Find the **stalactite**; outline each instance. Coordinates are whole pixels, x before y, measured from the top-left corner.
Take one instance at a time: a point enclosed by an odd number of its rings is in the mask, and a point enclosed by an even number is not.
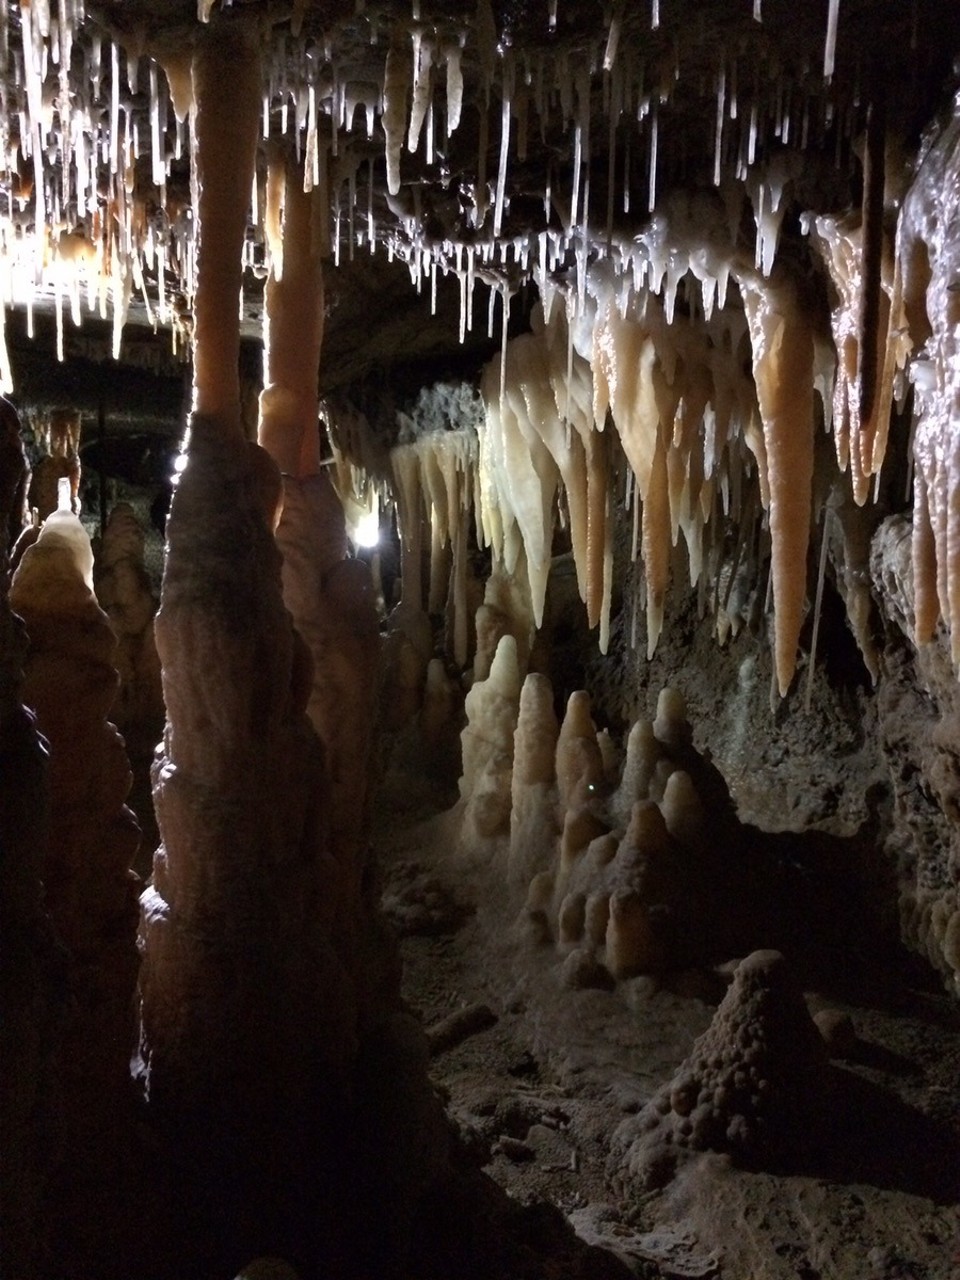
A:
[[[876,93],[868,107],[866,136],[864,147],[862,213],[863,275],[859,314],[858,352],[859,408],[860,429],[863,437],[861,464],[868,475],[873,453],[873,440],[877,427],[875,416],[878,406],[877,378],[882,373],[883,353],[881,345],[886,328],[881,316],[881,281],[884,250],[883,218],[884,208],[884,152],[886,144],[885,103],[882,93]]]
[[[742,279],[741,286],[752,338],[754,373],[763,426],[770,494],[770,526],[772,542],[772,574],[775,611],[775,656],[777,681],[781,697],[785,695],[793,677],[806,593],[806,562],[810,531],[813,464],[813,340],[809,317],[803,313],[789,278],[777,283],[775,276],[768,286]]]
[[[318,370],[323,331],[324,302],[322,260],[313,232],[312,215],[317,201],[303,189],[303,176],[289,157],[277,156],[271,162],[268,183],[268,210],[283,204],[282,236],[279,216],[272,215],[271,269],[264,290],[264,389],[260,398],[259,444],[270,454],[284,476],[309,475],[319,470]]]

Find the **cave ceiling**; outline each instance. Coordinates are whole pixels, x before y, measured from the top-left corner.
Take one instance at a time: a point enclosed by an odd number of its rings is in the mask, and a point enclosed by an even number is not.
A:
[[[437,377],[474,377],[498,347],[506,307],[512,335],[527,327],[538,267],[562,282],[642,237],[674,192],[696,193],[708,217],[725,215],[744,254],[752,254],[757,228],[730,192],[788,177],[778,252],[803,264],[811,257],[799,214],[857,207],[862,197],[862,140],[871,103],[886,114],[888,168],[915,154],[924,128],[949,96],[960,18],[953,0],[792,5],[781,0],[569,4],[559,0],[518,3],[265,3],[260,0],[126,0],[114,4],[34,3],[3,6],[3,295],[15,309],[59,311],[61,333],[73,319],[118,351],[123,322],[172,333],[174,354],[188,359],[195,262],[191,208],[189,95],[180,87],[193,45],[230,23],[257,23],[262,52],[264,106],[257,209],[251,204],[242,308],[244,335],[258,342],[267,258],[264,206],[269,149],[287,145],[304,163],[305,183],[319,189],[318,230],[328,262],[321,392],[389,409]]]

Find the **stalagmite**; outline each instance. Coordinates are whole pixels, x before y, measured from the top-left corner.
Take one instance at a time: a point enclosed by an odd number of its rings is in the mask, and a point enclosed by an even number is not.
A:
[[[686,704],[682,694],[676,689],[670,686],[665,686],[658,695],[656,715],[652,725],[652,732],[658,742],[675,749],[680,749],[690,744],[692,731],[687,717]]]
[[[140,750],[151,752],[164,722],[160,672],[152,626],[156,603],[144,563],[144,534],[131,505],[120,502],[111,512],[95,563],[94,586],[98,602],[109,618],[118,643],[116,665],[120,679],[120,687],[110,715],[124,735],[128,749],[135,743]]]
[[[511,884],[527,885],[537,871],[544,869],[542,864],[557,833],[554,801],[555,757],[559,728],[553,706],[553,691],[548,677],[538,673],[531,673],[526,676],[521,689],[517,722],[514,738],[514,762],[511,781],[510,849],[508,875]]]
[[[483,602],[476,615],[476,652],[474,660],[474,680],[486,679],[501,638],[508,634],[513,637],[516,646],[518,669],[525,674],[535,636],[535,627],[529,589],[521,557],[518,574],[508,574],[502,567],[494,569],[486,583]]]
[[[637,719],[631,727],[627,738],[626,753],[620,783],[613,800],[613,810],[619,823],[625,826],[636,802],[648,798],[648,789],[653,772],[662,750],[655,735],[653,725],[649,719],[641,717]]]
[[[683,770],[673,770],[666,781],[660,806],[668,832],[686,849],[696,849],[705,835],[705,814],[690,775]]]
[[[141,874],[147,867],[157,840],[150,794],[150,772],[157,743],[162,734],[165,715],[162,694],[160,665],[152,625],[157,603],[144,561],[144,533],[131,507],[123,502],[112,509],[94,565],[94,588],[98,602],[108,617],[118,644],[114,660],[120,683],[109,715],[123,736],[134,776],[129,801],[144,831],[136,867]]]
[[[462,733],[462,774],[459,785],[460,793],[465,802],[464,831],[467,844],[478,838],[487,838],[508,832],[511,812],[511,786],[514,752],[514,736],[518,717],[521,688],[517,663],[516,642],[512,636],[506,635],[500,640],[488,678],[473,685],[467,696],[465,706],[467,724]]]
[[[124,805],[132,778],[122,738],[107,717],[117,691],[116,639],[92,592],[93,557],[89,540],[78,518],[70,512],[70,480],[62,479],[61,506],[46,519],[37,542],[26,550],[10,585],[10,605],[24,620],[31,643],[24,665],[23,699],[34,711],[50,750],[50,830],[43,875],[46,905],[59,937],[77,965],[77,1001],[66,1032],[61,1072],[72,1110],[70,1124],[72,1140],[97,1144],[124,1104],[130,1052],[135,1036],[131,1005],[137,973],[136,931],[138,879],[129,870],[141,836],[133,813]]]
[[[772,951],[756,951],[738,965],[733,982],[706,1032],[696,1041],[687,1060],[637,1117],[625,1121],[614,1136],[612,1165],[615,1161],[646,1190],[661,1186],[675,1175],[677,1163],[694,1151],[710,1150],[728,1152],[738,1164],[750,1166],[762,1161],[792,1159],[809,1154],[823,1133],[824,1100],[827,1088],[826,1057],[820,1036],[782,955]]]
[[[570,695],[557,743],[556,756],[556,772],[559,797],[562,808],[566,811],[576,802],[584,799],[583,790],[601,785],[603,780],[603,763],[596,737],[596,728],[591,717],[589,693],[579,689]]]

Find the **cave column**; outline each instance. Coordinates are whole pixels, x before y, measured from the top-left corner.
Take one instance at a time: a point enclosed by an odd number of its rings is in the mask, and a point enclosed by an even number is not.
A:
[[[278,202],[283,192],[282,236],[272,235],[271,264],[265,290],[264,331],[264,388],[260,404],[259,441],[279,466],[283,479],[283,508],[276,536],[283,558],[283,598],[312,657],[312,682],[306,711],[324,746],[329,784],[330,846],[338,867],[339,925],[343,946],[355,945],[366,838],[365,813],[379,662],[379,634],[373,585],[367,564],[349,557],[342,508],[319,456],[318,376],[323,333],[324,301],[320,219],[327,213],[318,203],[319,192],[304,192],[303,171],[286,151],[276,147],[270,154],[267,187],[268,225],[279,229]]]
[[[282,490],[275,464],[242,433],[238,369],[241,256],[258,138],[261,74],[257,23],[226,14],[200,30],[192,64],[198,263],[195,309],[194,396],[186,464],[172,502],[156,634],[167,717],[161,751],[154,769],[154,797],[161,842],[154,859],[154,884],[142,898],[141,1044],[139,1072],[153,1115],[181,1135],[200,1161],[218,1162],[217,1173],[259,1184],[257,1170],[281,1168],[280,1151],[317,1144],[316,1126],[323,1103],[337,1107],[356,1044],[354,986],[331,940],[338,909],[327,837],[322,752],[304,713],[308,693],[307,661],[281,597],[280,560],[272,535]],[[270,1197],[268,1179],[260,1192],[264,1206]]]

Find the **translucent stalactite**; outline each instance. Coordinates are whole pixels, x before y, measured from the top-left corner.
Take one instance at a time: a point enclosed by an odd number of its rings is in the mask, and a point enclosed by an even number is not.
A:
[[[410,86],[409,55],[403,43],[402,33],[396,32],[387,55],[384,73],[382,124],[384,132],[388,192],[395,196],[400,190],[400,156],[407,124],[407,100]]]
[[[828,0],[828,12],[824,47],[823,74],[824,78],[828,80],[832,78],[835,68],[836,43],[839,13],[839,0]]]

